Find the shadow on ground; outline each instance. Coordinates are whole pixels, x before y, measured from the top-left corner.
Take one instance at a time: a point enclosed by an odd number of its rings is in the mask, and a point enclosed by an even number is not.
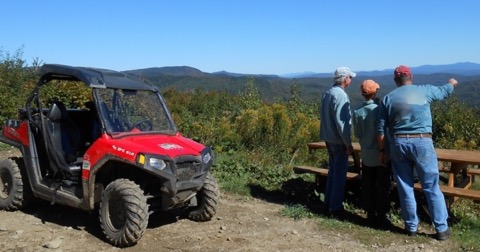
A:
[[[106,242],[103,233],[101,229],[97,211],[89,212],[74,208],[57,204],[53,205],[46,201],[36,199],[28,206],[22,210],[25,214],[32,215],[40,219],[42,223],[53,223],[65,227],[70,227],[76,230],[84,230],[101,240]]]
[[[258,185],[250,185],[251,196],[268,202],[285,205],[294,205],[299,204],[304,206],[314,214],[320,216],[339,219],[359,225],[364,225],[365,223],[364,217],[353,212],[347,211],[341,216],[332,216],[324,211],[324,204],[321,198],[322,189],[313,182],[305,181],[301,178],[294,178],[283,183],[281,190],[270,191]],[[353,183],[346,186],[349,187],[345,196],[346,202],[360,209],[359,202],[359,196],[354,192],[360,190],[353,190],[357,185]]]
[[[91,212],[89,212],[74,208],[57,204],[53,205],[49,202],[42,200],[36,199],[31,204],[21,211],[26,214],[34,216],[40,219],[42,223],[53,223],[57,225],[65,227],[65,228],[70,227],[76,230],[83,230],[89,233],[105,243],[109,243],[105,239],[103,232],[100,226],[99,214],[98,213],[98,208]],[[160,211],[152,213],[149,217],[148,229],[153,229],[162,226],[174,223],[180,219],[186,218],[186,214],[180,210],[172,211],[174,210],[165,212]]]
[[[394,233],[405,234],[404,229],[398,226],[388,224],[385,226],[369,226],[366,220],[366,217],[362,210],[361,201],[361,190],[359,181],[351,181],[347,183],[345,198],[345,202],[355,210],[347,210],[341,216],[328,214],[324,209],[324,204],[322,200],[324,184],[320,181],[315,182],[305,181],[301,178],[295,178],[284,182],[280,190],[271,191],[257,185],[250,185],[251,196],[268,202],[285,205],[292,205],[299,204],[304,206],[314,214],[326,218],[333,218],[337,219],[361,226],[365,226],[382,230],[387,230]],[[429,217],[425,207],[425,203],[421,198],[418,200],[419,218],[423,221],[429,221]],[[398,198],[396,197],[397,191],[392,191],[391,196],[392,208],[399,212]],[[429,236],[426,234],[418,233],[421,236]]]

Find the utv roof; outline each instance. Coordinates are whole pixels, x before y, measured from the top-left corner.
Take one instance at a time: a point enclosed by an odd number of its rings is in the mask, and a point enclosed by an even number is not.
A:
[[[39,70],[39,74],[44,82],[47,82],[51,80],[61,80],[82,81],[87,86],[94,88],[115,88],[135,90],[147,90],[158,91],[157,87],[144,81],[133,75],[105,69],[86,67],[78,67],[56,64],[44,64]]]

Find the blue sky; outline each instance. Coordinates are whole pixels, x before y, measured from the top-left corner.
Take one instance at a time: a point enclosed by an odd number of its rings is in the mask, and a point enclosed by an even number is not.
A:
[[[178,66],[190,66],[205,72],[227,71],[237,73],[262,74],[284,74],[310,71],[315,72],[332,72],[339,66],[349,66],[353,71],[391,69],[402,63],[413,67],[428,64],[435,65],[468,62],[480,63],[480,1],[468,0],[447,1],[421,0],[390,1],[386,0],[346,0],[342,1],[324,0],[299,1],[247,0],[158,1],[90,0],[75,1],[55,0],[2,0],[0,15],[0,51],[12,54],[20,48],[23,52],[23,58],[30,62],[35,58],[48,63],[98,67],[121,71],[151,67]]]

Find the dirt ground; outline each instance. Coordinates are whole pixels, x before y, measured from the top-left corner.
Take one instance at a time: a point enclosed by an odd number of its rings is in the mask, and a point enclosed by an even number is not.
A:
[[[346,231],[339,232],[332,228],[322,228],[318,220],[314,218],[297,220],[283,216],[279,213],[285,205],[257,198],[233,196],[222,192],[220,207],[217,214],[212,221],[199,223],[180,218],[173,214],[156,213],[150,216],[149,225],[141,240],[135,246],[123,249],[116,248],[105,242],[96,214],[58,205],[51,205],[47,202],[41,202],[26,210],[12,212],[0,211],[0,251],[164,251],[451,251],[456,250],[455,245],[451,240],[440,242],[430,238],[414,238],[395,233],[389,234],[389,244],[360,241]],[[364,228],[352,223],[352,230],[357,233]],[[18,154],[13,151],[3,151],[0,157]]]

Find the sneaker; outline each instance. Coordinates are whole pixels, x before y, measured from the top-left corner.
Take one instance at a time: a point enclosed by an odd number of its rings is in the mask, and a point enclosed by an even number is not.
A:
[[[451,235],[452,233],[449,227],[446,231],[441,232],[437,232],[436,237],[436,239],[442,241],[448,239]]]

